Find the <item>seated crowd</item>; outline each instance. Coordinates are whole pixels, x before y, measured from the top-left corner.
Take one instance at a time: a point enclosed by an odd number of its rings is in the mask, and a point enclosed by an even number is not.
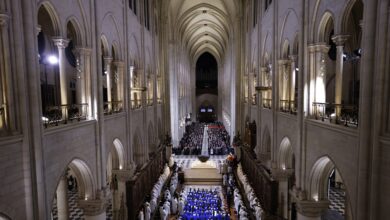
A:
[[[193,123],[190,125],[186,125],[186,130],[180,142],[178,147],[173,149],[173,153],[177,154],[190,155],[199,155],[201,152],[202,144],[203,140],[203,136],[205,123]]]
[[[209,154],[212,155],[225,155],[229,153],[230,144],[230,137],[224,126],[221,122],[217,122],[212,124],[208,125],[208,137]]]
[[[186,125],[186,130],[177,148],[173,148],[173,153],[177,155],[197,155],[201,154],[203,139],[204,127],[208,126],[208,131],[209,139],[208,137],[209,155],[225,155],[231,152],[230,143],[230,137],[225,128],[221,122],[212,123],[208,124],[204,123],[196,123],[194,122],[190,125]]]
[[[194,219],[192,220],[199,219],[230,219],[229,214],[222,209],[222,202],[219,193],[216,189],[196,189],[190,188],[188,192],[184,193],[185,202],[184,210],[181,210],[180,214],[182,219],[187,220]]]

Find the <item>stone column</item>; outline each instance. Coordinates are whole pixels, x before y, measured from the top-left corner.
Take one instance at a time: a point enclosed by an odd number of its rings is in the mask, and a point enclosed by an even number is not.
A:
[[[9,19],[9,15],[5,14],[0,14],[0,78],[0,107],[3,107],[2,114],[0,121],[0,129],[5,128],[9,131],[16,131],[16,118],[15,114],[16,110],[14,107],[14,103],[13,83],[11,69],[10,46],[8,29]]]
[[[108,110],[110,113],[112,107],[110,103],[112,102],[111,87],[112,89],[111,80],[111,74],[112,76],[111,69],[112,60],[114,60],[110,57],[104,57],[104,68],[106,79],[107,94]]]
[[[267,78],[266,76],[267,72],[267,68],[265,67],[261,67],[260,70],[261,77],[261,81],[259,85],[264,86],[262,87],[268,86]],[[261,105],[262,107],[264,103],[264,99],[267,99],[267,91],[259,91],[259,92],[261,99]]]
[[[67,190],[67,178],[65,175],[61,177],[59,184],[57,188],[56,194],[57,198],[57,206],[58,216],[58,220],[68,220],[69,216],[68,203]]]
[[[123,96],[123,87],[124,79],[123,81],[124,67],[124,63],[123,61],[115,60],[113,63],[116,69],[116,74],[115,78],[117,79],[116,84],[116,94],[117,100],[114,101],[122,101],[122,105],[124,101]]]
[[[310,45],[308,46],[309,54],[309,62],[310,66],[309,73],[309,102],[308,104],[309,114],[314,116],[315,110],[313,106],[313,102],[315,102],[315,94],[316,80],[315,59],[315,45]]]
[[[297,55],[291,55],[290,58],[290,68],[291,73],[290,78],[291,76],[290,85],[290,98],[289,96],[290,104],[290,109],[292,109],[296,108],[295,103],[295,89],[297,81],[296,83],[295,79],[296,81],[296,67]]]
[[[298,200],[296,204],[297,204],[297,219],[300,220],[321,220],[321,216],[324,211],[328,209],[329,205],[329,201],[328,200],[322,201],[302,200]]]
[[[329,50],[329,46],[324,43],[320,43],[315,46],[315,63],[316,63],[315,67],[316,75],[315,73],[316,78],[315,87],[315,102],[320,103],[326,103],[326,73],[327,75],[326,68],[326,54]],[[317,114],[324,115],[325,113],[325,108],[317,108]]]
[[[126,170],[114,170],[112,171],[113,175],[117,175],[118,184],[118,188],[113,194],[113,210],[114,218],[112,219],[119,219],[115,217],[118,217],[120,213],[125,214],[124,219],[127,219],[127,215],[126,194],[126,182],[130,180],[133,177],[135,169],[128,169]],[[121,210],[121,206],[123,209],[125,210]]]
[[[89,48],[78,47],[77,49],[76,47],[76,53],[78,57],[78,62],[79,68],[78,66],[79,76],[80,76],[77,80],[77,86],[80,91],[80,95],[77,91],[77,96],[79,96],[77,102],[79,104],[88,104],[88,109],[82,109],[83,113],[83,114],[87,114],[87,116],[91,116],[92,115],[91,108],[92,110],[91,102],[92,104],[91,97],[91,76],[90,72],[91,72],[90,68],[91,52],[92,50]],[[84,112],[84,111],[88,111],[89,112]]]
[[[272,176],[275,180],[279,182],[279,187],[278,194],[279,192],[278,199],[279,203],[278,212],[279,216],[283,216],[284,219],[288,219],[288,205],[289,207],[288,200],[289,194],[288,181],[292,174],[293,176],[293,170],[291,169],[273,169],[272,172]]]
[[[288,100],[288,84],[289,76],[288,65],[288,61],[286,60],[280,60],[278,61],[279,67],[279,100],[274,100],[279,102],[279,109],[284,109],[286,108],[286,104],[284,101],[282,104],[281,100]]]
[[[343,78],[343,65],[344,59],[343,61],[344,48],[344,44],[348,38],[350,36],[346,35],[337,35],[333,37],[332,38],[333,42],[337,45],[336,67],[335,88],[335,101],[336,107],[335,108],[336,118],[336,122],[341,113],[341,106],[336,106],[341,104],[342,104],[342,98]]]
[[[68,98],[67,94],[68,86],[68,82],[66,72],[66,61],[65,48],[68,46],[69,40],[61,38],[62,37],[56,37],[58,38],[53,38],[54,44],[57,46],[58,50],[59,58],[58,56],[59,64],[60,86],[61,105],[67,105],[68,103]],[[66,116],[64,115],[64,113],[62,117]]]

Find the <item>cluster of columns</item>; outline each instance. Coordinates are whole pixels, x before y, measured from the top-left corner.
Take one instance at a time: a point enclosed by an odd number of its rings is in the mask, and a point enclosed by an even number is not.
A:
[[[318,43],[310,46],[309,47],[310,74],[309,91],[309,110],[312,115],[317,113],[322,109],[317,109],[312,103],[326,103],[326,76],[327,72],[326,67],[327,54],[330,48],[326,43]],[[339,118],[341,114],[342,94],[343,79],[344,45],[350,36],[346,35],[337,35],[331,38],[336,45],[337,49],[336,59],[335,80],[335,105],[336,103],[335,112],[335,116]],[[324,114],[324,112],[319,112],[320,114]]]
[[[142,69],[136,69],[133,67],[131,67],[130,70],[130,76],[131,104],[131,108],[134,109],[138,108],[142,106],[142,92],[143,88],[142,87],[143,83],[142,79],[143,73]]]
[[[266,107],[271,108],[272,104],[270,101],[271,100],[272,100],[272,73],[270,68],[266,66],[260,68],[261,72],[261,76],[262,86],[271,88],[271,89],[263,92],[262,95],[263,93],[262,99],[263,97],[263,106]]]
[[[282,59],[278,61],[279,79],[279,94],[280,104],[279,106],[282,111],[290,111],[294,109],[296,109],[295,99],[296,75],[296,62],[297,56],[295,55],[291,55],[290,54],[289,59]]]
[[[16,130],[16,124],[14,100],[14,94],[12,88],[13,81],[12,77],[11,68],[10,46],[9,35],[9,31],[8,27],[10,18],[7,14],[0,12],[0,132],[6,131],[8,132],[12,132]]]
[[[82,104],[91,103],[91,83],[90,85],[91,80],[90,76],[91,68],[91,54],[92,50],[90,48],[82,47],[76,47],[76,56],[77,64],[76,69],[77,73],[76,92],[76,104]],[[65,48],[69,45],[69,40],[61,37],[54,37],[53,41],[58,50],[58,63],[59,67],[60,89],[60,103],[63,107],[69,104],[68,93],[68,76],[66,70],[66,62]],[[65,117],[66,113],[66,109],[64,107],[62,117]],[[89,108],[87,112],[83,112],[83,114],[88,113],[86,114],[91,115],[91,111]],[[87,111],[87,109],[81,108],[80,111]]]
[[[289,190],[289,182],[288,182],[291,176],[295,174],[293,169],[273,169],[272,172],[272,177],[279,183],[278,186],[278,215],[283,217],[285,219],[289,219],[288,215],[289,216],[291,216],[291,213],[289,213],[288,203],[290,194]]]
[[[130,180],[133,176],[134,172],[134,168],[133,170],[112,170],[112,175],[116,177],[117,183],[117,185],[112,188],[112,199],[113,215],[113,219],[127,219],[127,215],[126,194],[126,182]]]
[[[124,62],[119,60],[114,60],[112,57],[106,56],[103,58],[104,62],[104,68],[103,70],[105,75],[105,79],[104,82],[106,86],[107,90],[107,96],[108,112],[117,111],[121,108],[120,107],[119,103],[123,101],[123,96],[124,90],[123,88]]]
[[[335,101],[336,107],[335,109],[336,117],[340,117],[341,113],[341,108],[338,106],[342,104],[342,95],[343,75],[343,60],[344,48],[344,44],[347,40],[349,36],[347,35],[337,35],[332,38],[333,42],[335,43],[337,48],[336,63],[336,67],[335,88]]]
[[[319,43],[317,44],[311,45],[307,48],[309,48],[310,71],[309,96],[309,104],[310,114],[314,114],[317,109],[313,105],[313,103],[326,103],[326,59],[327,53],[330,48],[326,43]]]

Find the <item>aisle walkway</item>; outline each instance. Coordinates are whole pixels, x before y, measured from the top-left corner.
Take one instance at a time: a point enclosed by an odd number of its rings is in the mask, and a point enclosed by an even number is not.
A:
[[[204,130],[203,137],[202,146],[201,155],[204,155],[208,156],[209,155],[208,142],[208,126],[206,126],[208,125],[204,126]]]

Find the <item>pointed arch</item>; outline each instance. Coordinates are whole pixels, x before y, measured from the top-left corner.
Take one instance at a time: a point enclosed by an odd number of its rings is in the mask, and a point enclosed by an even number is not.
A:
[[[42,19],[46,20],[44,21],[49,21],[50,23],[51,30],[47,30],[49,35],[54,36],[62,36],[62,32],[59,18],[57,13],[53,5],[48,1],[45,1],[38,5],[38,24],[41,25],[42,30],[45,31],[44,28],[40,22],[41,21],[40,17],[42,15],[46,17]],[[46,14],[50,17],[48,18],[46,18],[47,17],[43,14],[41,13],[48,13]]]
[[[101,51],[103,56],[109,56],[110,52],[109,54],[109,44],[107,39],[105,35],[101,35],[101,45],[102,51]]]
[[[328,185],[328,178],[335,167],[335,166],[332,160],[327,156],[322,156],[324,157],[319,158],[314,164],[311,170],[309,178],[309,195],[310,199],[317,201],[325,200],[328,199],[327,191]]]
[[[287,59],[291,52],[290,43],[288,39],[285,39],[281,48],[282,49],[281,54],[282,58]]]
[[[125,165],[125,154],[123,145],[119,138],[115,138],[113,142],[113,150],[110,152],[113,152],[114,151],[113,160],[117,166],[118,167],[112,167],[115,169],[123,169]]]
[[[278,160],[278,164],[279,168],[284,170],[287,169],[292,169],[294,168],[293,159],[294,155],[290,140],[288,137],[284,137],[281,142],[279,148]]]
[[[88,199],[95,199],[96,186],[95,183],[94,178],[90,169],[86,162],[84,160],[77,158],[73,158],[67,165],[63,170],[63,172],[60,172],[57,178],[57,187],[54,188],[57,189],[61,178],[66,173],[68,168],[72,170],[72,171],[75,175],[77,180],[78,186],[79,199],[87,200]],[[51,201],[53,201],[55,196],[54,192],[52,199],[51,197]]]
[[[271,140],[270,133],[268,127],[265,127],[263,132],[262,139],[262,150],[263,152],[269,154],[267,153],[271,153]]]
[[[333,14],[329,11],[326,11],[323,15],[320,21],[318,28],[317,35],[316,40],[317,38],[317,42],[325,42],[329,44],[330,43],[328,37],[330,33],[334,28],[334,18]]]
[[[75,39],[71,39],[74,41],[74,45],[77,46],[86,46],[86,40],[84,28],[81,27],[83,27],[78,21],[76,17],[72,16],[73,17],[68,18],[66,23],[67,27],[67,38],[69,38],[68,35],[69,35],[68,31],[68,25],[72,25],[70,26],[74,29]]]
[[[5,214],[1,212],[0,213],[0,220],[11,220],[10,216],[9,218],[8,215]]]

